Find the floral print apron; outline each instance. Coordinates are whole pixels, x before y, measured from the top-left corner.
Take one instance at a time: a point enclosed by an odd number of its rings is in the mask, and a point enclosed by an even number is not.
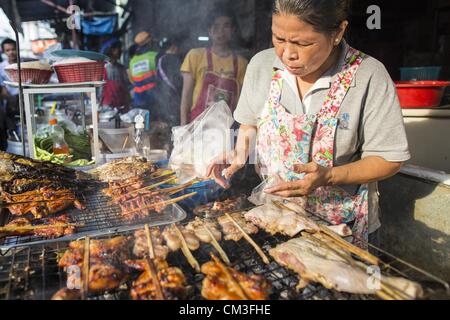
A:
[[[318,114],[314,115],[291,115],[280,103],[283,82],[281,70],[275,70],[271,84],[270,91],[264,110],[258,123],[257,154],[261,169],[261,173],[267,176],[277,176],[286,181],[292,181],[305,178],[303,174],[294,173],[294,164],[306,164],[312,160],[322,166],[327,167],[333,167],[335,137],[338,124],[338,114],[342,103],[349,89],[353,79],[363,59],[364,54],[352,48],[348,47],[344,65],[333,84]],[[316,214],[333,224],[353,223],[354,244],[367,249],[368,231],[368,185],[361,185],[355,195],[350,194],[340,188],[327,186],[318,188],[310,195],[306,197],[307,210]]]

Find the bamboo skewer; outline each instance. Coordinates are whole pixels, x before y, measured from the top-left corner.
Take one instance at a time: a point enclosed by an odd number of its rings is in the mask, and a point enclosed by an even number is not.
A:
[[[209,235],[209,236],[211,239],[211,243],[216,250],[217,250],[224,262],[228,265],[231,263],[226,253],[217,241],[214,236],[212,232],[205,222],[204,224],[203,222],[203,226]]]
[[[230,282],[237,289],[237,293],[240,295],[243,300],[249,300],[249,298],[240,284],[233,276],[228,269],[228,267],[222,264],[222,263],[215,255],[211,254],[211,256],[214,261],[220,268],[226,276]]]
[[[90,258],[90,238],[89,236],[85,238],[84,249],[83,270],[82,282],[81,291],[82,300],[85,300],[88,294],[89,288],[89,278]]]
[[[262,259],[265,264],[269,264],[270,262],[268,258],[261,248],[256,243],[239,224],[238,222],[234,220],[230,214],[226,213],[225,212],[225,217],[226,215],[240,231],[243,235],[244,238],[251,244]]]
[[[154,207],[159,206],[165,206],[176,203],[183,200],[191,197],[197,194],[197,192],[195,192],[185,195],[172,199],[158,202],[150,204],[151,205],[146,206],[136,209],[129,211],[126,212],[128,213],[132,213],[141,211],[154,208]]]
[[[125,139],[122,147],[122,152],[124,150],[127,144],[129,139],[129,135],[127,135]]]
[[[181,249],[183,253],[187,259],[192,268],[196,270],[198,272],[200,272],[200,266],[198,262],[192,254],[181,231],[179,229],[176,224],[173,224],[174,228],[178,236],[181,241]]]
[[[54,228],[61,228],[73,226],[77,227],[84,226],[80,224],[53,224],[51,225],[40,225],[34,226],[30,225],[22,226],[10,226],[0,227],[0,234],[3,233],[13,232],[18,230],[29,231],[45,229]]]
[[[43,203],[61,201],[74,201],[78,199],[74,198],[65,198],[63,199],[55,199],[39,200],[35,200],[16,202],[12,202],[0,204],[1,209],[2,208],[6,208],[12,206],[24,204]]]
[[[157,269],[154,264],[153,259],[155,259],[155,255],[154,251],[153,242],[149,228],[148,224],[145,224],[145,230],[147,241],[148,251],[149,255],[147,259],[149,264],[150,274],[151,272],[152,281],[155,287],[156,291],[156,295],[159,300],[165,300],[164,294],[158,277]]]

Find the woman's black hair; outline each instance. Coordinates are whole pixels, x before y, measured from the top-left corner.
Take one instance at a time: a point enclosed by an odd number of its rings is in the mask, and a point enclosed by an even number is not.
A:
[[[237,19],[234,13],[229,7],[225,6],[216,6],[210,13],[208,17],[207,24],[208,29],[210,29],[214,24],[217,18],[222,17],[226,17],[230,18],[232,23],[233,27],[237,27],[238,26],[237,21]]]
[[[351,4],[351,0],[275,0],[273,10],[274,15],[282,14],[293,15],[297,16],[301,20],[312,25],[316,31],[323,33],[329,34],[337,30],[342,22],[348,19]]]
[[[1,46],[2,52],[4,52],[4,47],[6,44],[10,44],[16,46],[16,41],[13,40],[9,38],[6,38],[6,39],[2,41]]]

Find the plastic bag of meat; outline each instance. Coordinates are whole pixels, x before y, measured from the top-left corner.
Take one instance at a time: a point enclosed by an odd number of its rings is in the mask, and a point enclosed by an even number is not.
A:
[[[230,109],[224,101],[220,101],[207,109],[201,114],[191,123],[185,126],[175,127],[172,130],[174,146],[169,162],[169,167],[176,172],[180,183],[199,177],[205,177],[208,166],[212,160],[222,153],[230,151],[232,146],[232,136],[230,128],[233,124],[234,120]]]

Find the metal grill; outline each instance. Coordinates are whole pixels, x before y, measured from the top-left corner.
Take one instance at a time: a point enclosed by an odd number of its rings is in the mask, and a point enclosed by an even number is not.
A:
[[[186,218],[186,213],[177,204],[167,206],[161,213],[153,212],[147,217],[142,219],[137,219],[130,221],[123,218],[120,207],[116,205],[110,205],[111,198],[105,196],[100,189],[90,192],[86,191],[76,195],[86,206],[86,210],[79,210],[72,208],[64,211],[70,218],[72,223],[82,225],[76,228],[76,234],[54,239],[46,239],[42,237],[33,236],[11,237],[5,238],[0,244],[0,250],[7,250],[11,248],[23,245],[33,245],[49,243],[59,241],[68,241],[87,236],[97,236],[139,229],[145,224],[149,224],[149,226],[157,226],[180,221]],[[9,223],[14,217],[8,213],[3,221],[3,225]]]
[[[6,256],[0,257],[0,299],[48,299],[61,288],[65,287],[66,275],[64,271],[57,266],[57,256],[63,253],[67,248],[69,242],[58,242],[44,245],[11,249]],[[261,275],[271,283],[273,289],[270,299],[295,300],[367,300],[376,298],[369,296],[348,294],[326,289],[322,286],[317,284],[312,284],[301,291],[295,290],[299,279],[298,275],[280,266],[273,261],[269,265],[265,265],[257,254],[247,242],[242,240],[238,242],[228,241],[221,241],[221,245],[230,258],[233,267],[247,274]],[[197,300],[202,299],[200,292],[204,276],[195,272],[190,266],[184,256],[179,252],[169,254],[167,261],[169,265],[179,267],[185,274],[188,285],[192,286],[188,299]],[[449,288],[446,283],[430,275],[425,274],[413,268],[417,272],[421,274],[421,278],[413,278],[407,270],[400,271],[400,265],[406,266],[400,261],[396,259],[397,266],[384,270],[385,274],[402,276],[414,280],[420,280],[426,289],[428,298],[439,291],[448,294],[444,291]],[[99,295],[89,295],[88,299],[98,300],[111,299],[130,299],[131,282],[136,277],[132,277],[128,282],[116,290]],[[263,249],[267,253],[268,249],[288,240],[287,238],[272,236],[264,232],[260,232],[252,237]],[[210,260],[210,252],[215,252],[212,246],[202,243],[201,248],[193,252],[200,265]],[[121,235],[130,235],[129,231]],[[426,282],[423,277],[427,278]]]

